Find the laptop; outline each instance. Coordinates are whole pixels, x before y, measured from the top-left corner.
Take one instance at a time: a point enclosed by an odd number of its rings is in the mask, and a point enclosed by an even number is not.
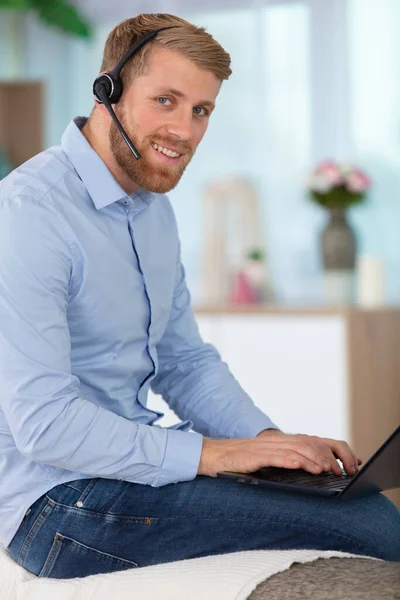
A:
[[[354,476],[347,475],[343,468],[341,476],[335,474],[330,471],[319,474],[312,474],[302,469],[289,469],[274,467],[264,467],[255,472],[247,473],[241,473],[224,471],[217,473],[218,477],[236,480],[237,482],[272,489],[277,489],[310,494],[315,494],[333,497],[343,496],[347,498],[373,492],[387,490],[400,487],[400,425],[397,428]]]

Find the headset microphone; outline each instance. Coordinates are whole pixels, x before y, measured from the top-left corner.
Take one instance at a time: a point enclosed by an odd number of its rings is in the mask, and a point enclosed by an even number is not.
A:
[[[100,74],[95,80],[93,86],[93,93],[97,102],[104,105],[112,118],[116,126],[133,155],[137,160],[141,158],[141,155],[128,136],[113,109],[111,105],[118,102],[123,92],[123,86],[120,74],[127,61],[145,44],[156,36],[158,32],[168,29],[181,26],[169,26],[148,32],[138,39],[135,43],[123,56],[110,72]]]
[[[104,85],[100,82],[94,84],[94,88],[96,99],[100,99],[105,106],[112,118],[115,124],[132,153],[136,159],[141,158],[141,155],[130,139],[112,108],[107,92]]]

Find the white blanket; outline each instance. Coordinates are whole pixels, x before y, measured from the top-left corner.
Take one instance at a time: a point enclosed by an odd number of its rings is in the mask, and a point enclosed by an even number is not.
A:
[[[0,548],[0,600],[154,600],[188,600],[246,600],[258,584],[271,576],[288,568],[295,562],[304,563],[313,561],[320,557],[354,557],[358,555],[332,551],[302,550],[281,551],[265,550],[251,550],[221,555],[197,558],[106,574],[100,574],[82,578],[60,580],[56,579],[37,578],[15,563],[4,549]]]

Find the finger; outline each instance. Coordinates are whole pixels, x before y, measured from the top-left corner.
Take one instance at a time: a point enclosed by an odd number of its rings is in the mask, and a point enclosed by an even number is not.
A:
[[[325,458],[326,464],[329,467],[324,469],[326,471],[330,471],[336,475],[341,476],[342,474],[342,470],[333,453],[328,449],[329,450],[325,450],[326,454],[324,454]]]
[[[320,451],[324,455],[326,463],[329,466],[324,468],[325,471],[331,471],[338,476],[342,476],[342,470],[328,444],[320,438],[314,438],[314,444]]]
[[[323,469],[313,461],[308,459],[303,455],[291,449],[281,449],[276,449],[272,452],[268,453],[260,466],[270,466],[291,469],[302,469],[314,474],[319,474]]]
[[[336,457],[340,459],[343,463],[346,473],[353,475],[358,471],[358,465],[362,463],[362,459],[356,457],[346,442],[328,438],[321,438],[304,434],[289,435],[280,439],[277,437],[273,440],[268,440],[267,444],[272,446],[273,452],[277,445],[285,448],[292,447],[301,454],[318,465],[320,469],[318,472],[330,470],[338,476],[342,476],[342,470],[337,461]],[[345,450],[350,451],[351,460],[344,460],[346,455]],[[297,443],[296,447],[293,445]]]
[[[303,457],[303,463],[306,465],[310,461],[317,467],[314,471],[319,473],[324,470],[329,470],[331,465],[324,453],[311,442],[311,436],[303,435],[298,436],[288,437],[285,439],[277,440],[268,441],[266,445],[270,447],[272,453],[284,451],[295,453]],[[294,468],[304,468],[298,466]]]
[[[338,476],[342,476],[342,470],[337,461],[336,458],[342,459],[343,453],[332,451],[330,447],[332,442],[336,445],[335,443],[344,444],[346,450],[350,452],[354,461],[350,467],[346,461],[342,461],[347,474],[355,474],[358,470],[358,466],[363,463],[362,459],[356,457],[347,442],[324,438],[324,439],[314,436],[306,436],[312,440],[315,446],[317,446],[324,455],[327,461],[330,465],[330,469],[323,469],[326,470],[330,470]]]
[[[303,468],[303,464],[308,465],[307,461],[311,461],[317,468],[312,471],[316,473],[319,473],[332,470],[339,475],[342,473],[338,465],[329,448],[326,444],[321,444],[320,438],[318,438],[320,447],[316,444],[313,437],[305,434],[283,440],[279,448],[284,448],[288,451],[294,451],[305,459],[298,468]],[[276,445],[271,448],[275,452]]]
[[[346,441],[343,440],[325,439],[323,440],[328,444],[330,448],[342,462],[346,473],[350,475],[354,475],[358,470],[359,460],[354,453]]]
[[[299,439],[302,443],[299,449],[295,449],[315,462],[320,466],[322,471],[330,471],[340,476],[342,472],[340,467],[330,449],[330,447],[319,438],[315,436],[302,435]]]

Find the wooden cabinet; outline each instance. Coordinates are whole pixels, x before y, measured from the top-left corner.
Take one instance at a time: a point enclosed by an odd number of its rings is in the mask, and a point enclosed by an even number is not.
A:
[[[379,310],[345,309],[227,309],[199,308],[195,311],[202,337],[216,347],[234,375],[253,400],[281,429],[290,433],[300,432],[346,440],[364,461],[368,458],[400,423],[400,308],[390,308]],[[159,423],[167,426],[179,420],[162,399],[149,394],[149,406],[166,413]],[[400,506],[400,491],[387,493]]]
[[[36,154],[43,150],[43,133],[44,129],[43,116],[43,83],[34,81],[2,81],[0,85],[0,146],[6,153],[14,169],[18,166]]]

